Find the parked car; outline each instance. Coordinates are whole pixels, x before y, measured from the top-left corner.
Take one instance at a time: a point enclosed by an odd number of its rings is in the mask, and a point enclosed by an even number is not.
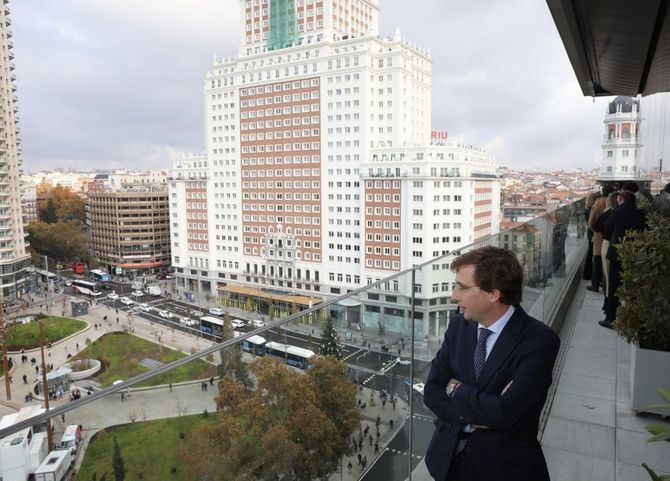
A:
[[[146,303],[142,303],[138,305],[139,309],[145,312],[150,312],[152,309],[150,305]]]
[[[165,280],[167,275],[166,273],[160,273],[156,275],[156,280]]]
[[[231,322],[231,324],[233,328],[241,328],[245,326],[245,325],[244,321],[237,319],[233,319]]]
[[[256,319],[255,319],[251,321],[251,323],[253,326],[254,327],[259,328],[264,326],[265,324],[262,320]]]
[[[397,364],[404,366],[408,366],[411,364],[411,360],[407,358],[398,357],[397,360]]]
[[[218,307],[214,307],[209,309],[209,313],[216,316],[220,316],[224,315],[224,311],[223,309]]]
[[[172,313],[166,310],[160,310],[158,313],[160,317],[167,318],[165,319],[170,319],[174,317]]]
[[[130,299],[129,298],[124,296],[119,299],[120,302],[125,305],[132,305],[134,302]]]
[[[140,290],[134,290],[130,295],[134,297],[141,297],[145,294]]]
[[[114,290],[107,295],[107,298],[111,300],[115,300],[119,299],[119,296]]]

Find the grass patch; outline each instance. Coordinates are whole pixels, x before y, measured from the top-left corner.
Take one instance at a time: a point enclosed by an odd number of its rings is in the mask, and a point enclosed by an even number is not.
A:
[[[9,325],[7,329],[7,349],[11,351],[18,351],[23,348],[26,349],[31,349],[39,347],[40,331],[40,322],[36,319],[26,324],[16,323]],[[44,328],[44,338],[45,344],[51,342],[56,342],[82,330],[88,325],[83,321],[69,318],[52,316],[43,318]]]
[[[149,358],[166,364],[186,356],[182,353],[136,336],[124,333],[108,333],[92,343],[71,360],[86,359],[99,359],[105,368],[95,379],[104,387],[108,387],[117,379],[127,380],[135,376],[148,371],[149,369],[139,364],[142,359]],[[167,373],[156,376],[136,386],[152,386],[198,379],[205,379],[216,375],[216,367],[201,360],[197,360],[174,369]]]
[[[210,413],[206,416],[201,414],[128,424],[101,431],[92,439],[86,450],[84,459],[76,478],[79,481],[100,480],[105,472],[107,474],[106,479],[113,479],[112,457],[113,451],[113,443],[115,436],[119,445],[126,470],[126,480],[161,481],[167,480],[184,481],[191,481],[192,477],[180,457],[196,428],[205,423],[215,423],[217,419],[216,413]],[[203,460],[207,459],[207,454],[203,452]],[[170,472],[175,467],[175,474]],[[183,432],[183,439],[179,436]]]

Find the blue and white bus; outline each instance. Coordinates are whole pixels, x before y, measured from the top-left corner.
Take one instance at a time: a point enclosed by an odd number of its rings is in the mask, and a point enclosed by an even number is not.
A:
[[[265,346],[267,342],[265,338],[258,335],[254,335],[241,342],[241,348],[243,351],[251,353],[258,356],[261,356],[265,354],[266,350]]]
[[[211,334],[215,336],[222,337],[222,330],[224,322],[223,319],[217,317],[211,316],[201,316],[200,319],[200,330],[204,333]]]
[[[94,280],[98,282],[108,282],[110,279],[109,274],[99,269],[93,269],[89,271]]]
[[[315,356],[315,353],[311,350],[285,344],[272,341],[265,343],[266,354],[280,359],[290,365],[302,369],[308,369],[310,366],[310,359]]]

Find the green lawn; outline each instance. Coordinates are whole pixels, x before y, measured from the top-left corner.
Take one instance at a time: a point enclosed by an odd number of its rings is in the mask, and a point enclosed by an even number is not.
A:
[[[201,414],[151,421],[139,422],[116,427],[108,431],[101,431],[95,436],[86,449],[85,456],[76,478],[79,481],[100,480],[105,472],[107,481],[115,478],[112,467],[113,441],[115,436],[119,445],[126,470],[125,480],[162,481],[166,480],[185,481],[192,481],[188,466],[184,465],[179,455],[189,441],[194,429],[204,423],[215,423],[217,418],[214,412],[205,417]],[[171,475],[171,468],[176,468],[176,472]],[[184,434],[183,440],[180,437],[180,432]]]
[[[166,363],[185,357],[185,354],[138,337],[124,333],[111,333],[103,336],[88,346],[72,359],[100,359],[107,368],[94,379],[104,387],[108,387],[116,380],[127,380],[150,369],[138,364],[142,359],[147,358]],[[172,370],[168,373],[156,376],[136,386],[152,386],[198,379],[205,379],[216,375],[216,367],[201,360],[197,360]]]
[[[27,324],[16,323],[9,325],[7,331],[7,349],[10,351],[19,351],[21,348],[28,349],[39,347],[40,331],[40,323],[37,319]],[[59,317],[46,317],[43,319],[44,327],[44,343],[55,342],[71,335],[84,329],[88,325],[83,321],[69,318]]]

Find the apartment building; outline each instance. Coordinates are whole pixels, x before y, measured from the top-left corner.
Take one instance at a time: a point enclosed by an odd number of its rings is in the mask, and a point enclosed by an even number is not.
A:
[[[0,284],[2,288],[2,297],[5,302],[17,299],[24,292],[27,279],[27,268],[30,264],[30,257],[26,252],[26,246],[23,217],[21,207],[21,185],[20,178],[22,169],[18,121],[18,111],[15,81],[12,34],[9,28],[11,24],[8,0],[3,0],[0,4],[0,100],[2,107],[0,114]]]
[[[27,226],[32,222],[38,221],[36,185],[29,180],[22,178],[20,185],[21,199],[21,209],[23,217],[24,229],[27,235]]]
[[[379,3],[371,0],[250,0],[242,2],[243,33],[238,59],[216,60],[205,78],[206,153],[179,161],[169,179],[173,260],[180,288],[205,291],[225,296],[243,286],[256,289],[256,298],[272,291],[324,298],[366,285],[497,231],[499,220],[499,182],[492,157],[482,149],[444,140],[447,134],[431,131],[431,57],[399,36],[381,39],[378,35]],[[426,301],[426,321],[419,330],[433,336],[445,327],[449,309]],[[408,317],[406,298],[411,288],[406,281],[389,284],[389,296],[398,298],[401,317]],[[376,326],[380,320],[373,305],[361,300],[362,320]],[[425,294],[448,297],[449,291]]]
[[[86,216],[91,238],[91,249],[98,262],[107,267],[110,273],[119,274],[139,274],[147,272],[156,272],[169,265],[171,257],[170,249],[168,195],[165,184],[149,185],[145,184],[135,185],[123,185],[121,189],[96,192],[88,192],[86,196]]]

